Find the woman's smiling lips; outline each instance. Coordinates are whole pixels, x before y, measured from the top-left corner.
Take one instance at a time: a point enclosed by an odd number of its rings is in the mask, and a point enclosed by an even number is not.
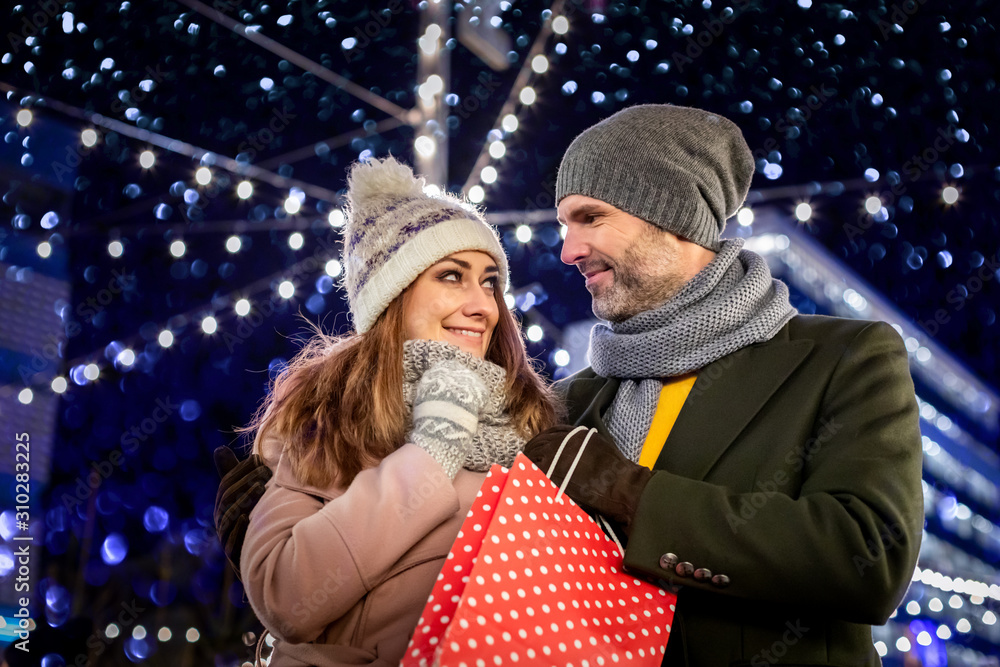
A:
[[[452,333],[466,338],[475,339],[481,339],[483,334],[483,330],[472,329],[452,327],[445,327],[446,330]]]

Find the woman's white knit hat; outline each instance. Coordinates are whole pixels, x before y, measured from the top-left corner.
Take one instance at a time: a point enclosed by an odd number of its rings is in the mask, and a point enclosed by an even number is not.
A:
[[[498,265],[498,288],[502,293],[506,287],[508,276],[507,258],[496,232],[474,206],[449,193],[431,196],[424,192],[425,179],[415,177],[411,168],[391,157],[353,164],[349,171],[343,257],[345,266],[344,281],[355,330],[362,334],[373,325],[385,308],[425,270],[442,258],[457,252],[476,250],[488,253]]]

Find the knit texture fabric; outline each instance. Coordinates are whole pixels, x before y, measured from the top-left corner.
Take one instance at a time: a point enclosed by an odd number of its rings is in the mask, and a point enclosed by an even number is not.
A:
[[[478,250],[488,253],[498,265],[498,290],[504,292],[508,276],[507,258],[496,232],[473,205],[447,193],[435,196],[424,194],[424,178],[416,178],[409,167],[390,157],[352,165],[348,176],[347,219],[343,237],[344,281],[355,330],[359,333],[367,331],[389,304],[425,270],[440,259],[457,252]]]
[[[478,429],[478,415],[487,398],[487,391],[484,383],[476,373],[454,358],[436,363],[426,370],[418,383],[413,405],[413,427],[408,439],[426,450],[442,465],[452,480],[466,459],[472,442],[472,436]]]
[[[556,187],[556,203],[571,194],[579,194],[603,201],[661,228],[714,251],[721,247],[720,236],[728,219],[736,212],[745,199],[754,170],[753,156],[738,126],[724,117],[694,108],[663,104],[648,104],[626,108],[584,131],[569,146],[559,166]]]
[[[744,239],[725,240],[719,254],[676,294],[659,308],[641,313],[623,322],[596,325],[591,332],[590,355],[592,366],[599,375],[624,379],[605,416],[606,423],[624,455],[636,462],[651,424],[663,378],[681,375],[697,370],[746,346],[771,339],[798,311],[790,305],[787,285],[772,277],[765,259],[755,253],[743,249]]]
[[[416,339],[404,341],[404,379],[403,394],[408,423],[414,419],[414,407],[421,378],[429,369],[446,361],[455,361],[478,376],[486,389],[486,399],[479,411],[477,428],[460,467],[479,472],[487,472],[494,463],[507,467],[511,466],[518,452],[523,451],[525,440],[512,427],[506,409],[506,371],[496,364],[464,352],[454,345],[439,341]]]

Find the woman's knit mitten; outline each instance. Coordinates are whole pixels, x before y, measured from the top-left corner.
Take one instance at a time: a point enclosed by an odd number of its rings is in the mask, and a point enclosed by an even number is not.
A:
[[[418,384],[413,406],[413,428],[408,439],[427,451],[442,465],[452,481],[465,461],[472,443],[472,438],[478,427],[479,414],[487,400],[487,389],[479,375],[457,360],[453,359],[436,363],[424,372]]]

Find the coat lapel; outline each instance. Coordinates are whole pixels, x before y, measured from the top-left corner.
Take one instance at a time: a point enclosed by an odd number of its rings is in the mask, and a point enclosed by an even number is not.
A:
[[[682,408],[654,468],[666,470],[692,479],[703,480],[724,452],[796,368],[803,362],[814,345],[810,340],[787,341],[776,338],[770,341],[745,348],[714,362],[700,371],[698,379]]]
[[[568,421],[574,425],[583,425],[596,428],[599,433],[613,440],[601,416],[614,399],[620,384],[619,379],[595,376],[574,380],[566,396],[566,401],[568,412]]]
[[[786,326],[774,339],[744,348],[701,369],[695,385],[686,400],[654,468],[666,470],[692,479],[703,480],[719,458],[783,383],[805,359],[814,345],[810,340],[788,341]],[[570,384],[566,396],[570,423],[595,427],[602,435],[612,438],[601,416],[613,400],[620,384],[620,379],[592,376],[578,378]]]

